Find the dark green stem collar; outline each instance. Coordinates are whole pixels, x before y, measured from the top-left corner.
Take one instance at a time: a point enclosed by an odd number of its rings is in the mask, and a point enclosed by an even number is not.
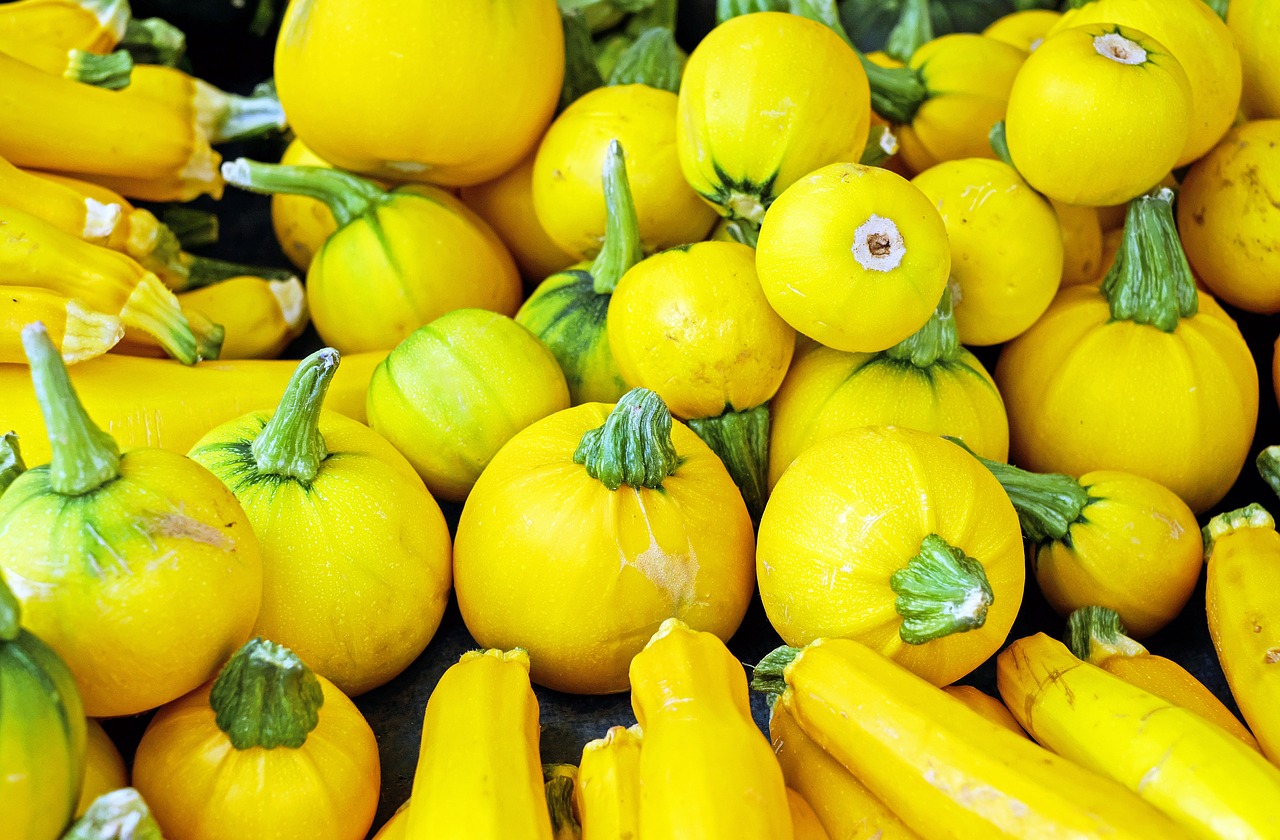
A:
[[[212,687],[210,701],[217,725],[228,737],[237,750],[284,747],[296,749],[304,744],[309,734],[318,724],[320,710],[323,704],[323,691],[315,674],[289,649],[257,636],[240,648],[219,674]]]
[[[895,360],[909,362],[917,368],[927,368],[939,362],[953,361],[960,355],[961,347],[953,315],[952,292],[949,284],[944,290],[935,312],[920,330],[898,344],[884,351],[884,355]]]
[[[1174,332],[1181,319],[1193,317],[1198,309],[1198,296],[1193,276],[1178,235],[1172,207],[1174,192],[1168,188],[1162,187],[1130,201],[1127,211],[1122,241],[1114,262],[1101,286],[1102,293],[1108,298],[1112,320],[1126,320],[1153,326],[1166,332]]]
[[[895,606],[903,621],[898,632],[904,642],[914,645],[924,644],[957,632],[963,632],[983,626],[989,606],[994,602],[994,596],[981,563],[945,541],[938,534],[929,534],[922,540],[919,553],[909,560],[907,566],[893,573],[889,583],[897,596]]]
[[[588,431],[583,437],[573,456],[574,463],[584,465],[588,473],[611,490],[616,490],[624,484],[637,488],[659,489],[666,478],[675,473],[681,462],[671,438],[672,418],[669,409],[657,394],[647,389],[637,388],[626,393],[615,406],[602,426]]]

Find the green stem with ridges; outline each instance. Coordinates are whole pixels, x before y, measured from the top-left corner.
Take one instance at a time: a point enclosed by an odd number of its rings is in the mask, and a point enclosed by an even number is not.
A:
[[[579,98],[591,90],[604,86],[604,80],[595,61],[595,50],[589,25],[583,12],[563,9],[560,10],[565,48],[565,69],[557,112],[562,111]]]
[[[185,33],[163,19],[154,17],[143,19],[129,19],[124,36],[118,46],[128,50],[137,63],[156,64],[172,67],[176,66],[185,54],[186,46]]]
[[[215,213],[179,205],[165,207],[161,214],[162,222],[170,240],[177,243],[178,248],[197,248],[212,245],[218,242],[220,231],[219,219]]]
[[[875,125],[870,128],[867,142],[858,162],[865,166],[879,166],[898,152],[900,148],[899,141],[888,125]]]
[[[1274,530],[1275,524],[1274,519],[1264,507],[1257,503],[1252,503],[1243,508],[1220,514],[1212,518],[1207,525],[1202,528],[1202,538],[1205,550],[1205,561],[1210,560],[1217,539],[1245,529],[1254,528],[1265,530]]]
[[[222,175],[228,183],[246,190],[267,194],[281,193],[304,196],[321,201],[331,210],[339,228],[368,213],[377,205],[390,200],[388,192],[369,180],[341,171],[324,167],[279,165],[262,163],[244,158],[222,164]]]
[[[927,0],[904,0],[897,23],[888,34],[884,50],[887,55],[905,64],[909,61],[919,47],[934,39],[934,33]]]
[[[657,394],[647,389],[636,388],[624,395],[611,411],[604,424],[584,434],[573,456],[574,463],[583,465],[588,473],[611,490],[616,490],[624,484],[634,488],[660,489],[664,480],[678,469],[681,462],[671,438],[672,418],[669,409]]]
[[[301,747],[318,723],[319,711],[323,704],[323,692],[316,676],[290,649],[256,636],[234,654],[215,680],[210,693],[210,705],[215,714],[215,721],[237,750],[284,747],[295,749]]]
[[[574,798],[577,770],[574,765],[550,764],[543,764],[544,791],[551,822],[553,840],[580,840],[583,831],[574,813]]]
[[[785,674],[786,670],[802,652],[802,648],[782,645],[763,657],[753,669],[750,688],[763,693],[771,699],[769,705],[773,706],[773,699],[781,696],[786,689]]]
[[[186,269],[186,279],[176,291],[186,291],[211,285],[234,277],[247,276],[261,277],[270,280],[288,280],[296,275],[290,270],[248,265],[212,258],[182,253],[181,259]]]
[[[194,310],[183,311],[196,342],[198,360],[215,360],[219,358],[225,335],[225,330],[223,326],[214,322],[204,315]]]
[[[612,294],[623,274],[643,258],[643,249],[638,229],[638,219],[627,173],[624,150],[616,139],[611,141],[606,152],[602,173],[606,210],[606,231],[601,251],[593,261],[590,270],[593,280],[593,288],[597,294]]]
[[[900,361],[908,362],[921,369],[927,368],[941,361],[953,361],[960,355],[961,347],[953,315],[952,292],[949,284],[944,290],[941,298],[932,316],[916,333],[883,352],[884,356]]]
[[[766,404],[744,411],[727,411],[719,417],[689,420],[688,425],[718,456],[740,490],[752,519],[758,521],[768,497],[768,459],[771,413]]]
[[[1153,326],[1165,332],[1173,332],[1183,318],[1193,317],[1198,309],[1198,296],[1194,279],[1178,234],[1172,208],[1174,193],[1170,188],[1160,187],[1147,194],[1133,199],[1128,205],[1121,244],[1111,268],[1101,285],[1101,291],[1108,298],[1112,320],[1125,320]]]
[[[640,84],[674,93],[678,92],[682,73],[682,62],[673,34],[668,28],[654,27],[645,31],[620,56],[609,77],[608,84],[612,86],[617,85]]]
[[[633,14],[627,25],[627,30],[631,35],[635,36],[652,27],[663,27],[674,32],[677,22],[677,0],[654,0],[653,4],[647,9]]]
[[[36,396],[49,434],[51,459],[48,469],[49,483],[54,492],[66,496],[79,496],[93,491],[119,476],[120,458],[118,447],[114,439],[94,424],[80,403],[60,354],[52,342],[43,323],[34,323],[23,328],[21,337],[29,363]]]
[[[271,132],[283,130],[287,125],[286,116],[274,90],[247,96],[219,92],[226,99],[220,103],[220,112],[214,120],[208,138],[210,143],[218,144],[254,138]]]
[[[1148,650],[1142,645],[1126,635],[1118,614],[1114,609],[1098,606],[1086,606],[1074,610],[1068,618],[1064,640],[1071,651],[1078,659],[1097,665],[1107,658],[1117,655],[1129,657],[1147,654]]]
[[[929,534],[922,540],[919,553],[910,559],[905,567],[893,573],[889,584],[897,596],[895,607],[902,619],[898,635],[908,644],[919,645],[959,632],[980,628],[984,624],[989,606],[993,603],[994,596],[982,564],[948,543],[937,534]]]
[[[82,83],[113,90],[125,88],[130,84],[132,71],[134,64],[132,56],[125,50],[118,50],[106,55],[99,55],[79,50],[71,50],[69,66],[64,76],[73,80]]]
[[[339,364],[339,352],[331,348],[325,348],[310,355],[300,362],[289,383],[275,413],[250,446],[259,474],[286,476],[307,485],[314,481],[321,463],[329,453],[318,426],[325,396]]]
[[[0,641],[11,642],[18,638],[21,631],[21,608],[20,603],[9,588],[2,575],[0,578]]]
[[[16,433],[11,431],[0,436],[0,497],[17,477],[26,471],[26,465],[21,455],[18,437]]]
[[[1258,472],[1276,494],[1280,496],[1280,445],[1271,445],[1262,450],[1257,457],[1255,463]]]
[[[94,800],[81,818],[77,820],[62,840],[163,840],[161,829],[141,795],[133,788],[122,788],[103,794]]]

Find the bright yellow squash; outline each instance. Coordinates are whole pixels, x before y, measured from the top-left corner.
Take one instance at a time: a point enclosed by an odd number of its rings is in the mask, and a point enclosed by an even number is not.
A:
[[[750,244],[772,202],[791,184],[811,172],[834,162],[859,160],[869,132],[869,91],[866,74],[852,49],[826,26],[799,16],[773,12],[737,16],[714,28],[691,53],[680,87],[677,137],[681,167],[689,184],[724,216],[738,223]]]
[[[65,185],[59,184],[18,168],[0,157],[0,203],[38,217],[66,233],[97,245],[108,244],[126,223],[125,207],[115,202],[104,202],[84,196]]]
[[[393,815],[382,827],[374,837],[374,840],[405,840],[408,822],[408,806],[411,802],[407,799],[396,811]]]
[[[99,722],[93,719],[87,719],[87,728],[85,774],[75,815],[82,816],[97,797],[128,786],[129,776],[122,756]]]
[[[1077,475],[1100,469],[1125,471],[1156,481],[1179,495],[1194,512],[1204,511],[1219,501],[1236,480],[1251,445],[1257,418],[1258,384],[1256,365],[1236,325],[1207,293],[1198,292],[1178,240],[1171,209],[1172,192],[1165,188],[1131,203],[1120,254],[1102,286],[1075,286],[1064,289],[1038,323],[1004,348],[994,374],[1009,411],[1012,459],[1029,470]]]
[[[1055,201],[1050,201],[1056,214],[1062,237],[1063,257],[1062,286],[1076,285],[1095,281],[1100,270],[1105,273],[1105,268],[1102,264],[1103,235],[1098,210],[1092,207],[1065,204]]]
[[[1026,9],[1005,15],[992,22],[981,33],[984,37],[1004,42],[1028,52],[1034,51],[1053,27],[1062,17],[1061,13],[1048,9]]]
[[[203,135],[214,145],[252,138],[271,131],[283,131],[288,124],[274,91],[260,92],[250,96],[230,94],[175,67],[153,64],[139,64],[132,72],[129,83],[123,90],[124,97],[146,99],[163,105],[186,120],[193,121]]]
[[[262,578],[260,549],[247,517],[233,496],[209,471],[178,454],[144,448],[120,455],[115,441],[92,422],[78,401],[67,372],[43,329],[35,324],[24,331],[32,375],[53,444],[52,463],[26,471],[0,496],[0,573],[22,604],[24,625],[37,634],[65,660],[75,676],[88,715],[98,717],[138,714],[174,699],[200,685],[215,672],[227,650],[247,639],[260,605]]]
[[[611,726],[603,738],[590,741],[584,746],[574,793],[576,806],[581,822],[583,840],[625,840],[638,838],[640,785],[639,762],[643,735],[639,727]]]
[[[1242,109],[1247,116],[1253,118],[1280,118],[1280,63],[1275,62],[1274,45],[1280,37],[1280,7],[1269,0],[1234,0],[1228,8],[1227,25],[1233,37],[1242,65],[1243,84]]]
[[[667,619],[630,664],[632,706],[645,737],[639,759],[639,836],[680,840],[792,840],[793,830],[782,771],[767,741],[752,718],[744,667],[715,634],[695,631],[677,618]]]
[[[160,710],[147,728],[134,759],[133,784],[148,802],[167,840],[219,840],[231,837],[268,837],[280,840],[363,840],[373,821],[381,782],[376,737],[356,706],[328,680],[314,673],[290,649],[257,636],[238,650],[213,681]]]
[[[906,180],[887,170],[850,163],[828,165],[796,181],[771,205],[759,234],[756,267],[768,302],[795,330],[837,351],[873,353],[885,350],[912,335],[928,321],[940,299],[952,266],[945,222],[926,196]]]
[[[526,650],[470,650],[443,674],[427,702],[418,759],[403,837],[408,840],[553,840],[539,753],[539,704],[529,683],[530,658]]]
[[[770,406],[769,485],[774,486],[790,464],[809,447],[853,428],[875,425],[894,425],[960,438],[978,454],[1002,461],[1008,456],[1008,422],[1001,396],[981,362],[960,345],[951,311],[951,292],[946,290],[935,314],[918,333],[880,354],[846,353],[819,346],[796,356]]]
[[[446,312],[465,307],[483,308],[511,315],[518,307],[521,289],[517,268],[502,242],[482,220],[451,195],[433,187],[407,186],[388,192],[367,180],[333,169],[262,164],[241,158],[225,167],[229,182],[256,192],[301,194],[327,203],[339,226],[314,256],[307,272],[307,298],[312,320],[323,342],[345,353],[391,349],[414,330]]]
[[[792,823],[794,840],[831,840],[813,808],[799,793],[788,787],[787,797]]]
[[[308,269],[314,255],[338,226],[332,212],[323,201],[289,193],[276,193],[271,196],[271,209],[273,228],[281,248],[295,267],[304,272]],[[314,153],[295,137],[286,148],[279,161],[281,165],[331,167],[333,166]]]
[[[223,327],[225,331],[218,358],[227,360],[242,359],[272,359],[278,357],[290,343],[302,333],[309,321],[304,287],[295,276],[284,281],[252,276],[239,276],[179,294],[178,299],[189,318],[192,311]]]
[[[1027,60],[1010,91],[1006,125],[1008,149],[1020,174],[1038,191],[1052,199],[1068,204],[1099,206],[1125,202],[1152,188],[1177,162],[1187,144],[1192,118],[1191,91],[1185,71],[1167,46],[1134,27],[1097,23],[1061,31],[1049,37]]]
[[[1268,758],[1280,762],[1280,591],[1274,584],[1275,569],[1280,565],[1280,536],[1275,531],[1273,518],[1257,504],[1213,518],[1205,530],[1207,573],[1206,603],[1209,629],[1218,658],[1240,711]]]
[[[290,4],[282,22],[275,53],[275,77],[281,101],[295,131],[312,151],[336,166],[377,177],[459,186],[485,182],[515,166],[534,146],[551,119],[565,72],[562,26],[553,0],[485,0],[463,4],[442,0],[408,4],[393,0],[375,0],[353,4],[332,0],[299,0]]]
[[[45,325],[64,362],[73,364],[98,357],[116,345],[124,335],[124,329],[118,317],[89,309],[79,301],[44,289],[22,286],[0,286],[0,363],[25,364],[26,359],[21,340],[21,329],[28,324],[38,322]]]
[[[253,412],[216,427],[195,444],[188,456],[222,480],[241,503],[263,549],[263,597],[254,632],[287,646],[350,697],[388,682],[418,657],[436,631],[447,603],[451,576],[451,545],[443,514],[409,463],[388,441],[364,425],[336,413],[322,411],[323,399],[339,363],[337,351],[325,348],[301,361],[275,412]]]
[[[127,0],[18,0],[0,5],[0,40],[27,40],[56,45],[68,50],[77,49],[95,53],[107,53],[124,37],[131,13]]]
[[[971,686],[951,685],[943,688],[945,692],[988,720],[998,724],[1023,737],[1027,737],[1025,731],[1001,701]]]
[[[800,651],[785,647],[768,656],[756,668],[752,687],[781,695],[779,701],[809,737],[856,776],[910,828],[928,839],[1057,837],[1162,840],[1182,840],[1190,835],[1119,784],[1091,773],[972,711],[969,707],[854,640],[820,638]]]
[[[947,161],[920,172],[911,182],[936,206],[945,224],[951,251],[951,280],[959,287],[952,304],[960,341],[967,345],[985,346],[1004,343],[1028,329],[1046,310],[1057,292],[1064,264],[1061,230],[1051,205],[1028,186],[1015,169],[1000,161],[971,158]],[[1017,236],[1008,235],[1008,231],[1017,229]]]
[[[789,644],[802,645],[821,637],[853,637],[937,685],[946,685],[966,675],[994,653],[1005,640],[1023,598],[1024,560],[1017,516],[1002,488],[977,459],[939,437],[907,428],[889,426],[854,429],[817,444],[802,453],[778,481],[760,524],[756,560],[761,598],[771,624]]]
[[[1280,838],[1280,824],[1275,820],[1274,803],[1280,800],[1280,770],[1224,730],[1194,712],[1163,699],[1077,658],[1060,642],[1040,633],[1017,641],[998,656],[997,683],[1007,706],[1032,737],[1064,758],[1118,782],[1164,812],[1191,836],[1214,840],[1224,837]]]
[[[462,616],[473,637],[482,645],[520,646],[531,653],[533,681],[553,689],[578,693],[613,693],[627,689],[627,667],[665,618],[675,617],[727,640],[739,626],[753,591],[751,522],[743,501],[719,459],[691,430],[675,421],[657,394],[636,388],[614,406],[591,403],[553,414],[518,433],[494,457],[470,493],[457,528],[454,559],[455,590]]]
[[[1280,200],[1280,131],[1280,118],[1246,123],[1231,130],[1220,144],[1193,165],[1184,178],[1177,205],[1179,229],[1188,260],[1198,276],[1215,296],[1230,304],[1252,312],[1269,313],[1280,312]]]
[[[569,392],[554,356],[533,334],[508,317],[480,309],[460,309],[446,314],[411,334],[377,367],[370,382],[367,406],[369,424],[404,455],[433,495],[452,501],[463,501],[490,460],[510,438],[537,420],[569,407]]]

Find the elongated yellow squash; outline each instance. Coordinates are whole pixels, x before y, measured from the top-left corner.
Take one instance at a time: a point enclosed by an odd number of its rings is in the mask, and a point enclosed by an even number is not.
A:
[[[116,237],[126,218],[124,206],[117,203],[107,203],[82,195],[65,185],[54,182],[20,169],[0,156],[0,203],[7,205],[40,218],[66,233],[94,244],[105,245]]]
[[[584,840],[625,840],[639,838],[639,762],[643,735],[638,725],[630,728],[612,726],[603,738],[588,742],[584,747],[574,792]]]
[[[69,49],[79,49],[97,53],[109,52],[123,37],[131,15],[131,10],[127,0],[18,0],[14,2],[0,4],[0,42],[15,41],[34,41]]]
[[[185,311],[194,311],[223,326],[226,332],[219,359],[268,359],[277,357],[307,326],[308,316],[304,288],[296,276],[285,280],[273,280],[251,276],[241,276],[179,294],[179,300]]]
[[[23,326],[38,321],[44,323],[54,344],[68,365],[100,356],[117,343],[125,333],[118,317],[94,312],[78,301],[43,289],[18,286],[0,286],[0,363],[25,364],[27,359],[19,336]]]

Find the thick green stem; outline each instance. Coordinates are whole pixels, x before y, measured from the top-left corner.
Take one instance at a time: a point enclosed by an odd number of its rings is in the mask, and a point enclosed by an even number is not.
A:
[[[750,688],[763,693],[769,698],[769,705],[772,707],[776,698],[782,695],[786,688],[785,674],[788,667],[802,652],[801,648],[783,645],[772,651],[760,660],[753,669]]]
[[[164,207],[161,215],[164,227],[170,239],[178,244],[179,248],[198,248],[216,244],[219,238],[220,228],[217,215],[211,212],[180,205]]]
[[[688,425],[719,457],[740,490],[752,518],[757,521],[763,512],[768,495],[768,452],[771,415],[767,404],[743,411],[727,411],[719,417],[689,420]]]
[[[249,276],[260,277],[270,280],[288,280],[297,275],[290,270],[248,265],[183,253],[180,258],[186,269],[186,278],[175,291],[186,291],[211,285],[234,277]]]
[[[929,99],[930,94],[925,85],[922,74],[917,70],[906,67],[898,68],[885,68],[875,64],[859,52],[858,54],[870,84],[872,109],[883,118],[897,125],[910,124],[921,106]]]
[[[1109,608],[1098,606],[1086,606],[1074,610],[1068,618],[1064,641],[1075,656],[1083,661],[1099,664],[1104,660],[1114,655],[1133,656],[1148,654],[1147,648],[1126,635],[1117,612]]]
[[[215,721],[237,750],[284,747],[295,749],[301,747],[318,723],[319,711],[323,704],[323,693],[317,677],[292,651],[280,645],[256,636],[240,648],[218,675],[211,689],[210,705],[215,714]]]
[[[682,69],[681,59],[672,31],[663,27],[654,27],[645,31],[622,54],[613,68],[608,81],[609,85],[641,84],[675,93],[679,91]]]
[[[1071,526],[1083,520],[1083,511],[1095,500],[1078,480],[1068,475],[1034,473],[1003,462],[986,459],[976,454],[958,438],[946,438],[959,445],[980,461],[998,480],[1009,497],[1018,515],[1024,536],[1033,543],[1039,544],[1066,539]]]
[[[993,124],[988,136],[990,146],[997,158],[1002,162],[1016,170],[1016,166],[1012,160],[1007,141],[1006,125],[1004,119]]]
[[[743,219],[729,219],[726,225],[726,230],[731,238],[735,241],[753,248],[757,247],[760,228],[760,223]]]
[[[605,84],[595,60],[595,51],[590,27],[583,12],[561,8],[561,16],[565,50],[565,69],[559,103],[557,111],[562,111],[584,94]]]
[[[671,436],[672,418],[669,409],[657,394],[647,389],[636,388],[624,395],[610,413],[604,424],[584,434],[573,456],[574,463],[583,465],[588,473],[611,490],[616,490],[624,484],[637,488],[660,489],[665,478],[677,472],[682,460],[676,452]]]
[[[18,437],[15,432],[8,432],[0,436],[0,497],[14,480],[26,470],[26,466],[21,455]]]
[[[21,631],[21,613],[20,604],[4,580],[3,576],[0,576],[0,641],[8,642],[16,639]]]
[[[1206,561],[1210,559],[1217,540],[1223,537],[1248,528],[1255,528],[1263,530],[1274,530],[1275,526],[1274,519],[1264,507],[1256,503],[1252,503],[1243,508],[1220,514],[1212,518],[1208,524],[1201,529]]]
[[[582,835],[582,830],[574,811],[575,790],[577,769],[574,765],[543,765],[545,796],[551,821],[553,840],[579,840]]]
[[[172,67],[176,66],[185,53],[186,41],[184,33],[163,19],[153,17],[145,19],[130,19],[119,46],[129,51],[137,63],[156,64]]]
[[[75,81],[117,91],[129,85],[134,64],[132,56],[126,50],[118,50],[106,55],[98,55],[78,50],[72,50],[69,65],[65,75]]]
[[[870,128],[867,142],[858,162],[866,166],[879,166],[898,152],[900,148],[899,141],[890,128],[885,125],[875,125]]]
[[[228,183],[250,191],[268,194],[282,193],[306,196],[321,201],[327,205],[333,214],[339,228],[367,213],[376,205],[389,200],[388,193],[373,182],[345,172],[324,167],[294,166],[261,163],[244,158],[222,164],[222,175]]]
[[[101,795],[91,803],[84,816],[77,820],[62,840],[164,840],[160,828],[142,797],[135,788],[122,788]]]
[[[1128,205],[1122,241],[1112,266],[1101,286],[1102,292],[1108,299],[1113,320],[1126,320],[1153,326],[1166,332],[1174,332],[1181,319],[1193,317],[1198,309],[1198,296],[1194,279],[1178,235],[1172,208],[1174,193],[1169,188],[1161,187],[1134,199]]]
[[[601,251],[592,263],[590,271],[593,278],[593,288],[597,294],[612,294],[623,274],[643,258],[643,250],[638,228],[638,220],[626,168],[625,153],[617,139],[611,141],[606,152],[603,170],[603,186],[607,212],[605,237]]]
[[[30,366],[31,376],[50,440],[51,460],[48,470],[50,486],[59,495],[78,496],[91,492],[119,476],[120,456],[115,440],[95,425],[80,403],[58,349],[53,345],[43,324],[35,322],[22,330],[22,341]]]
[[[248,139],[284,129],[287,125],[287,119],[274,90],[248,96],[243,96],[219,92],[217,112],[213,115],[208,134],[210,143],[217,144]]]
[[[927,368],[941,361],[953,361],[960,355],[961,347],[953,315],[952,292],[949,284],[945,289],[934,313],[922,328],[911,336],[883,352],[885,356],[896,360],[909,362],[917,368]]]
[[[1280,496],[1280,445],[1271,445],[1261,451],[1255,461],[1256,467],[1262,477],[1276,494]]]
[[[904,0],[898,21],[888,35],[884,50],[887,55],[904,63],[908,62],[919,47],[934,39],[934,33],[929,9],[928,0]]]
[[[994,597],[982,564],[948,543],[936,534],[929,534],[922,540],[919,553],[909,560],[907,566],[893,573],[889,582],[897,597],[895,607],[903,620],[898,632],[904,642],[915,645],[924,644],[951,634],[979,628],[984,624],[989,606],[993,603]]]
[[[220,356],[221,349],[225,336],[225,331],[222,325],[215,323],[206,316],[194,310],[189,310],[184,313],[196,342],[196,349],[198,360],[217,360]]]
[[[294,372],[278,408],[251,446],[258,470],[261,474],[285,476],[309,485],[314,480],[328,451],[318,427],[324,399],[339,363],[339,353],[331,348],[324,348],[305,358]]]

